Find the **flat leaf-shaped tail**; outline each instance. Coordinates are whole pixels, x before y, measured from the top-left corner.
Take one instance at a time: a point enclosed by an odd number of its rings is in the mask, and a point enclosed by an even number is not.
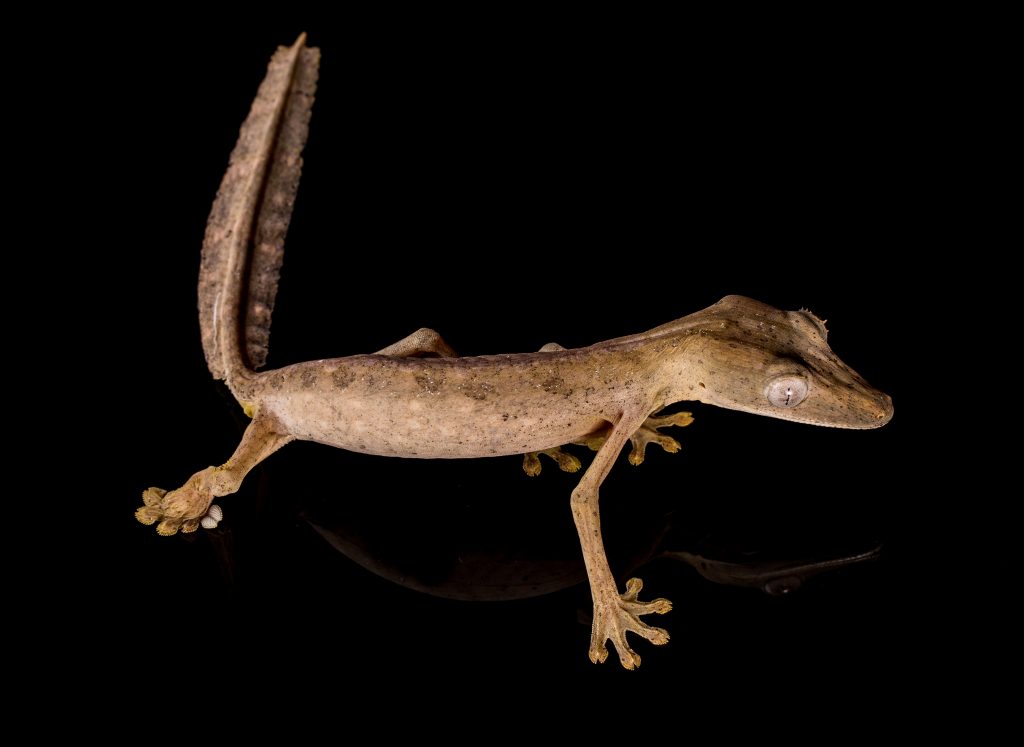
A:
[[[301,152],[306,140],[318,73],[319,49],[305,47],[304,33],[291,48],[279,48],[272,58],[235,147],[210,214],[203,247],[199,281],[199,310],[202,342],[209,369],[216,378],[225,379],[238,397],[249,371],[265,364],[271,317],[283,255],[283,246],[301,173]]]

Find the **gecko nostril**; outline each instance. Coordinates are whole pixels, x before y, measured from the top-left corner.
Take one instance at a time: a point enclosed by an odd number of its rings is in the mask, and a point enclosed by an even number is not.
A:
[[[879,409],[876,418],[883,424],[889,421],[893,417],[894,410],[891,397],[885,394],[880,394],[878,398]]]

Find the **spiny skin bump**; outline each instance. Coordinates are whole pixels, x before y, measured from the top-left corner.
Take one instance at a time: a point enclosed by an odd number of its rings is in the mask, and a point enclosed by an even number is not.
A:
[[[668,633],[640,622],[640,616],[669,612],[669,600],[637,601],[642,582],[633,578],[620,596],[605,556],[598,517],[598,491],[624,445],[632,441],[631,464],[641,464],[649,442],[673,453],[680,445],[658,429],[690,424],[690,414],[656,415],[667,405],[686,400],[821,426],[875,429],[892,418],[892,402],[839,360],[827,345],[824,323],[806,311],[785,312],[745,297],[728,296],[712,306],[647,332],[569,350],[551,342],[536,353],[459,358],[436,332],[424,328],[375,354],[306,362],[267,372],[255,372],[264,360],[285,235],[294,202],[319,62],[318,50],[306,48],[304,34],[292,47],[275,53],[241,133],[210,215],[203,247],[199,286],[200,329],[210,373],[224,380],[252,421],[234,454],[223,466],[203,468],[176,490],[147,489],[136,518],[166,536],[216,524],[220,512],[210,510],[214,498],[236,492],[248,471],[291,440],[310,440],[362,453],[417,458],[464,458],[524,454],[527,473],[539,473],[541,452],[572,473],[580,468],[579,460],[558,450],[563,444],[582,443],[598,452],[570,495],[595,607],[589,658],[602,663],[611,639],[623,666],[632,670],[641,660],[625,641],[628,630],[660,646],[668,641]]]

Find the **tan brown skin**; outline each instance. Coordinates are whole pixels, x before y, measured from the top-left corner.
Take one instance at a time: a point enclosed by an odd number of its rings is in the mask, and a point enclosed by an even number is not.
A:
[[[824,325],[808,312],[784,312],[745,297],[729,296],[709,308],[644,333],[570,350],[551,343],[535,353],[459,358],[435,331],[422,329],[376,354],[307,362],[264,373],[252,370],[263,360],[284,235],[297,182],[319,57],[300,40],[291,48],[277,51],[245,125],[212,212],[203,251],[199,304],[204,347],[212,374],[225,380],[252,420],[237,450],[225,464],[198,472],[176,491],[147,490],[137,517],[166,535],[195,530],[215,498],[235,492],[250,469],[286,443],[300,438],[367,454],[422,458],[465,458],[525,454],[524,468],[532,475],[540,471],[537,452],[556,458],[563,469],[575,472],[580,462],[557,450],[562,444],[585,443],[598,451],[570,498],[595,605],[589,658],[604,662],[610,638],[625,668],[637,667],[641,658],[626,644],[626,630],[661,645],[669,640],[666,631],[641,623],[640,615],[669,611],[668,600],[637,601],[642,582],[632,578],[620,596],[603,550],[598,511],[598,491],[625,443],[634,442],[630,461],[638,465],[649,441],[674,452],[679,445],[657,428],[690,423],[689,413],[655,417],[668,404],[689,400],[811,424],[845,428],[875,428],[892,417],[892,402],[837,359],[826,344]],[[243,296],[242,277],[259,278],[257,302]]]

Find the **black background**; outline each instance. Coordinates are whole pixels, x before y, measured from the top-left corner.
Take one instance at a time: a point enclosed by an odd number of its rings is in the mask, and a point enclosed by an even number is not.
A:
[[[212,644],[226,669],[253,671],[270,664],[306,671],[385,671],[404,676],[433,671],[493,677],[544,672],[593,678],[660,677],[684,688],[710,682],[757,689],[783,672],[808,683],[870,680],[893,663],[883,646],[902,645],[909,549],[902,514],[910,487],[904,450],[914,415],[903,361],[908,357],[900,326],[907,284],[893,268],[914,227],[909,174],[919,161],[913,63],[883,36],[768,34],[726,23],[590,34],[583,29],[525,37],[481,27],[475,34],[419,32],[415,24],[338,27],[305,19],[232,29],[191,26],[165,35],[124,38],[110,72],[128,60],[145,85],[111,83],[105,92],[121,109],[109,146],[126,159],[127,177],[108,201],[123,230],[122,292],[102,299],[112,314],[109,377],[119,433],[117,479],[105,478],[116,545],[104,583],[130,620],[149,620],[147,656],[191,662]],[[552,339],[570,347],[647,329],[739,292],[788,310],[806,306],[829,321],[831,345],[843,360],[895,399],[896,418],[882,430],[863,432],[820,429],[695,405],[696,424],[678,432],[682,453],[653,452],[639,469],[621,459],[601,492],[610,554],[628,554],[632,516],[672,515],[680,549],[759,550],[798,557],[852,552],[883,543],[881,560],[819,577],[787,599],[711,584],[686,567],[659,559],[642,571],[646,597],[669,596],[676,608],[662,620],[674,638],[661,650],[637,639],[640,673],[623,673],[614,658],[596,668],[586,658],[589,630],[577,620],[589,603],[585,585],[526,601],[470,603],[425,596],[371,574],[328,546],[298,514],[311,507],[354,506],[410,568],[421,553],[434,579],[484,527],[512,526],[525,547],[554,536],[576,546],[567,500],[575,479],[547,465],[538,479],[524,477],[517,458],[436,462],[360,456],[311,444],[292,444],[251,475],[238,495],[219,500],[227,517],[219,532],[163,538],[132,520],[143,487],[175,487],[196,470],[229,457],[245,424],[232,400],[207,372],[199,340],[194,288],[206,214],[271,51],[305,29],[323,53],[320,82],[273,326],[269,366],[377,350],[421,326],[435,327],[462,355],[533,350]]]

